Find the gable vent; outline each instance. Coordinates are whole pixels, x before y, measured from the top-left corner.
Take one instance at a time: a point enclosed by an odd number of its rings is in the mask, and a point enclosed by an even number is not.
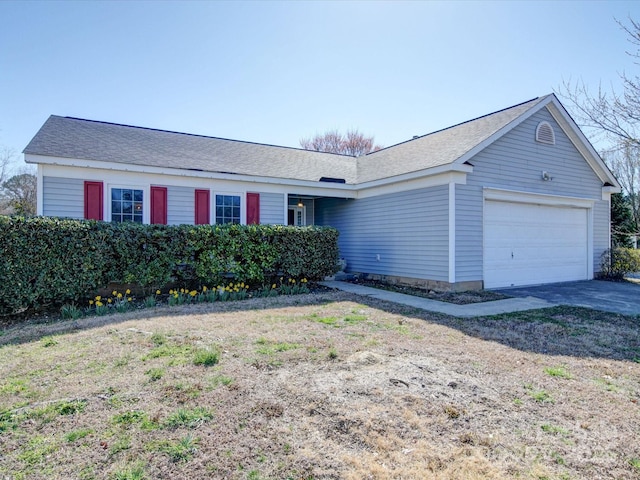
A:
[[[536,129],[536,141],[542,143],[554,145],[555,143],[555,136],[553,128],[548,122],[544,121],[539,123]]]

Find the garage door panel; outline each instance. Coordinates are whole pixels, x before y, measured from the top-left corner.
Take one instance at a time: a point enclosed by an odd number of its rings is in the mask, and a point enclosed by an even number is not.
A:
[[[583,208],[556,207],[518,203],[491,201],[486,201],[484,217],[484,280],[486,288],[491,288],[526,285],[586,279],[588,274],[587,210]]]

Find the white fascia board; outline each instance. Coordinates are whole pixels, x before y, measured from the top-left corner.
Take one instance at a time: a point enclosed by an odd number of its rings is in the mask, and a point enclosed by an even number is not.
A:
[[[233,184],[245,183],[245,191],[259,190],[267,192],[292,193],[312,196],[346,198],[364,198],[388,193],[392,193],[453,183],[465,184],[467,174],[473,172],[473,167],[469,165],[450,164],[397,176],[356,185],[296,180],[282,178],[258,177],[246,175],[196,171],[96,161],[73,159],[27,154],[24,159],[29,163],[37,164],[43,168],[43,175],[91,180],[105,177],[111,180],[115,177],[138,175],[153,176],[146,181],[155,184],[162,185],[193,186],[206,189],[205,184],[212,181]]]
[[[586,198],[562,196],[519,191],[508,190],[486,187],[483,189],[484,199],[487,200],[520,203],[535,204],[549,206],[556,206],[582,208],[592,209],[596,200]]]
[[[208,181],[219,181],[233,183],[244,183],[250,185],[247,190],[257,189],[280,192],[293,190],[299,194],[346,198],[355,198],[356,195],[354,185],[323,182],[318,182],[267,177],[259,177],[247,175],[197,171],[178,169],[169,169],[158,167],[74,159],[26,154],[24,161],[44,166],[48,175],[61,176],[70,175],[70,178],[82,178],[89,179],[89,172],[100,170],[104,172],[112,172],[117,175],[128,174],[161,175],[162,179],[153,183],[162,184],[185,185],[185,179],[190,179],[188,183],[201,184]],[[58,167],[54,169],[46,169],[47,166]]]
[[[589,141],[575,123],[568,113],[555,97],[546,105],[549,112],[560,126],[573,144],[585,159],[603,183],[609,183],[619,189],[620,185],[609,169]]]

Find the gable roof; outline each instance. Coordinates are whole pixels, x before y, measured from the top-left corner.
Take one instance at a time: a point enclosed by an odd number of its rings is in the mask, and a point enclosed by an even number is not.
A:
[[[544,97],[538,98],[441,130],[380,150],[358,158],[358,183],[368,182],[445,165],[455,162],[484,141],[542,101]]]
[[[318,152],[300,149],[203,136],[53,115],[49,118],[24,150],[26,154],[165,168],[318,182],[326,178],[344,180],[345,184],[356,185],[379,181],[394,181],[394,177],[427,175],[430,169],[459,165],[541,109],[547,107],[602,182],[619,188],[619,183],[553,93],[441,130],[359,157]]]
[[[52,115],[48,119],[24,150],[28,154],[116,163],[221,173],[228,173],[264,177],[288,178],[300,180],[318,181],[323,177],[339,177],[349,183],[356,183],[356,157],[284,147],[182,133]]]

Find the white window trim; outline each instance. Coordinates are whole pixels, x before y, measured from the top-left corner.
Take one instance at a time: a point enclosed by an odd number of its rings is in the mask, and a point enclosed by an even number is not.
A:
[[[150,185],[143,186],[139,185],[111,184],[107,184],[103,194],[105,198],[103,203],[105,212],[105,216],[104,217],[106,221],[111,222],[112,220],[112,209],[111,205],[112,199],[112,189],[124,189],[143,190],[143,224],[150,224]]]
[[[217,191],[210,188],[210,200],[212,209],[211,211],[210,220],[212,225],[217,225],[216,198],[217,195],[230,196],[236,196],[240,198],[240,225],[246,225],[246,193],[237,192]]]

